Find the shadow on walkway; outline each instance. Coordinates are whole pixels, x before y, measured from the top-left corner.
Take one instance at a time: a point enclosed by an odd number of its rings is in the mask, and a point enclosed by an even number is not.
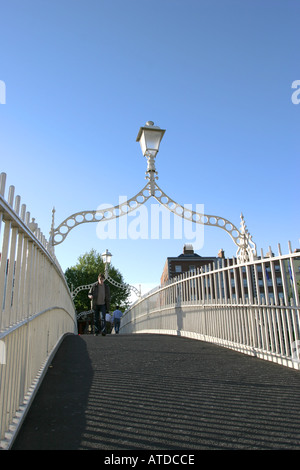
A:
[[[12,449],[51,449],[154,450],[277,449],[300,449],[300,372],[251,357],[211,344],[181,337],[150,335],[109,335],[105,337],[83,336],[69,336],[64,340],[49,369]]]
[[[86,410],[93,379],[93,370],[87,347],[86,341],[80,336],[69,335],[65,338],[55,356],[40,387],[16,440],[13,448],[36,449],[77,449],[80,445],[82,433],[86,426]]]

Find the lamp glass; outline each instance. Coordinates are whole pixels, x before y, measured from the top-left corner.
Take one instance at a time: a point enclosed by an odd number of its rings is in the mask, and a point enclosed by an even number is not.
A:
[[[151,154],[155,156],[159,150],[160,143],[165,132],[165,130],[161,129],[153,124],[152,121],[148,121],[146,126],[140,128],[137,139],[140,143],[141,149],[144,156],[147,154]]]
[[[102,254],[102,257],[104,264],[110,264],[112,256],[112,255],[107,249],[106,252]]]
[[[152,153],[156,154],[158,152],[160,144],[162,138],[162,134],[161,130],[156,130],[144,129],[144,130],[141,137],[140,143],[142,151],[144,155],[147,153]]]

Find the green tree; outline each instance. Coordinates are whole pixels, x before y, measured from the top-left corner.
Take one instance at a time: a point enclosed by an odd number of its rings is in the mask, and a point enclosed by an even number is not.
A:
[[[97,282],[99,273],[105,273],[105,267],[101,255],[93,249],[79,257],[76,265],[67,269],[65,272],[65,276],[70,290],[74,290],[79,286],[92,284]],[[129,303],[128,299],[130,292],[129,288],[123,289],[117,287],[106,281],[105,282],[109,284],[111,295],[111,305],[110,310],[113,311],[118,304],[123,310],[128,307]],[[77,313],[90,310],[91,306],[88,297],[88,290],[81,290],[74,299],[74,302]],[[122,274],[115,268],[113,266],[109,266],[108,275],[120,284],[124,284],[124,280]]]

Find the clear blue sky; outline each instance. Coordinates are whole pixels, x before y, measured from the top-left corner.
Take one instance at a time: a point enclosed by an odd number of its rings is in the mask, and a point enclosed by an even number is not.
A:
[[[239,227],[241,211],[258,249],[267,252],[270,244],[276,254],[278,242],[287,253],[287,241],[291,240],[293,248],[299,247],[299,142],[300,106],[292,103],[292,82],[300,79],[299,55],[300,33],[300,2],[296,0],[122,0],[2,0],[0,8],[0,78],[6,85],[6,104],[0,104],[0,170],[7,173],[8,185],[13,184],[48,239],[52,207],[56,207],[55,226],[75,212],[95,209],[102,203],[117,205],[121,196],[133,197],[145,184],[146,162],[135,139],[139,129],[148,119],[166,130],[156,162],[160,187],[180,204],[204,204],[205,213],[223,216]],[[113,253],[112,263],[123,273],[126,282],[134,284],[158,285],[166,257],[180,255],[186,239],[174,239],[171,229],[169,239],[98,239],[95,224],[86,224],[74,229],[62,244],[56,247],[56,254],[64,270],[75,264],[79,256],[92,248],[101,253],[107,248]],[[236,255],[236,246],[222,229],[205,227],[203,247],[196,252],[203,256],[216,255],[222,247],[226,256]]]

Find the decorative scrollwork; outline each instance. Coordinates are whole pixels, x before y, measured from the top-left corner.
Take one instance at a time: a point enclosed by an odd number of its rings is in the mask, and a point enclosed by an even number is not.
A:
[[[90,289],[95,283],[96,285],[95,281],[94,283],[92,283],[88,285],[82,285],[78,287],[72,292],[71,293],[72,298],[74,301],[74,299],[80,291]]]
[[[252,261],[256,258],[257,254],[256,249],[256,244],[254,243],[245,223],[243,214],[241,214],[241,226],[240,235],[237,253],[237,258],[239,263],[243,263],[247,262]]]
[[[52,226],[50,234],[50,238],[53,246],[57,245],[63,242],[71,230],[81,224],[105,221],[109,221],[127,214],[135,210],[144,203],[151,197],[150,190],[150,183],[147,183],[142,190],[133,197],[117,206],[88,211],[83,211],[73,214],[64,220],[58,227],[54,229],[54,213],[52,219]]]
[[[113,279],[108,275],[107,274],[106,278],[111,284],[119,288],[124,289],[124,290],[128,288],[128,289],[133,291],[139,298],[141,295],[140,291],[135,287],[131,285],[124,283],[122,283],[122,284],[118,282]]]
[[[161,204],[176,215],[192,222],[209,226],[220,228],[228,233],[238,248],[237,253],[237,257],[239,262],[253,261],[256,257],[256,246],[246,227],[243,215],[241,215],[241,226],[240,230],[229,220],[219,216],[204,214],[189,210],[169,197],[156,183],[158,178],[153,156],[148,155],[148,166],[146,174],[147,183],[142,190],[133,197],[116,206],[110,208],[79,212],[72,215],[66,219],[56,228],[54,228],[54,209],[53,211],[50,238],[52,246],[62,243],[73,228],[81,224],[94,222],[109,221],[127,214],[135,210],[143,204],[152,196]]]
[[[127,289],[131,290],[138,296],[136,297],[140,297],[141,295],[140,291],[134,286],[130,285],[126,283],[120,283],[118,282],[112,278],[107,274],[106,273],[105,278],[108,282],[117,287],[124,290]],[[76,288],[71,294],[73,300],[74,300],[78,293],[83,290],[87,290],[91,288],[94,285],[98,283],[96,282],[95,284],[95,282],[88,285],[82,285]]]
[[[83,318],[89,316],[87,315],[91,315],[95,312],[92,310],[88,310],[90,311],[85,311],[81,312],[76,315],[77,319],[78,320],[83,317]]]
[[[166,195],[162,189],[155,183],[155,191],[154,196],[156,200],[170,211],[179,216],[185,219],[195,223],[211,226],[218,227],[224,230],[229,234],[236,245],[239,246],[239,238],[241,237],[241,233],[235,225],[228,220],[220,216],[204,214],[193,211],[188,209],[174,201],[173,199]]]

